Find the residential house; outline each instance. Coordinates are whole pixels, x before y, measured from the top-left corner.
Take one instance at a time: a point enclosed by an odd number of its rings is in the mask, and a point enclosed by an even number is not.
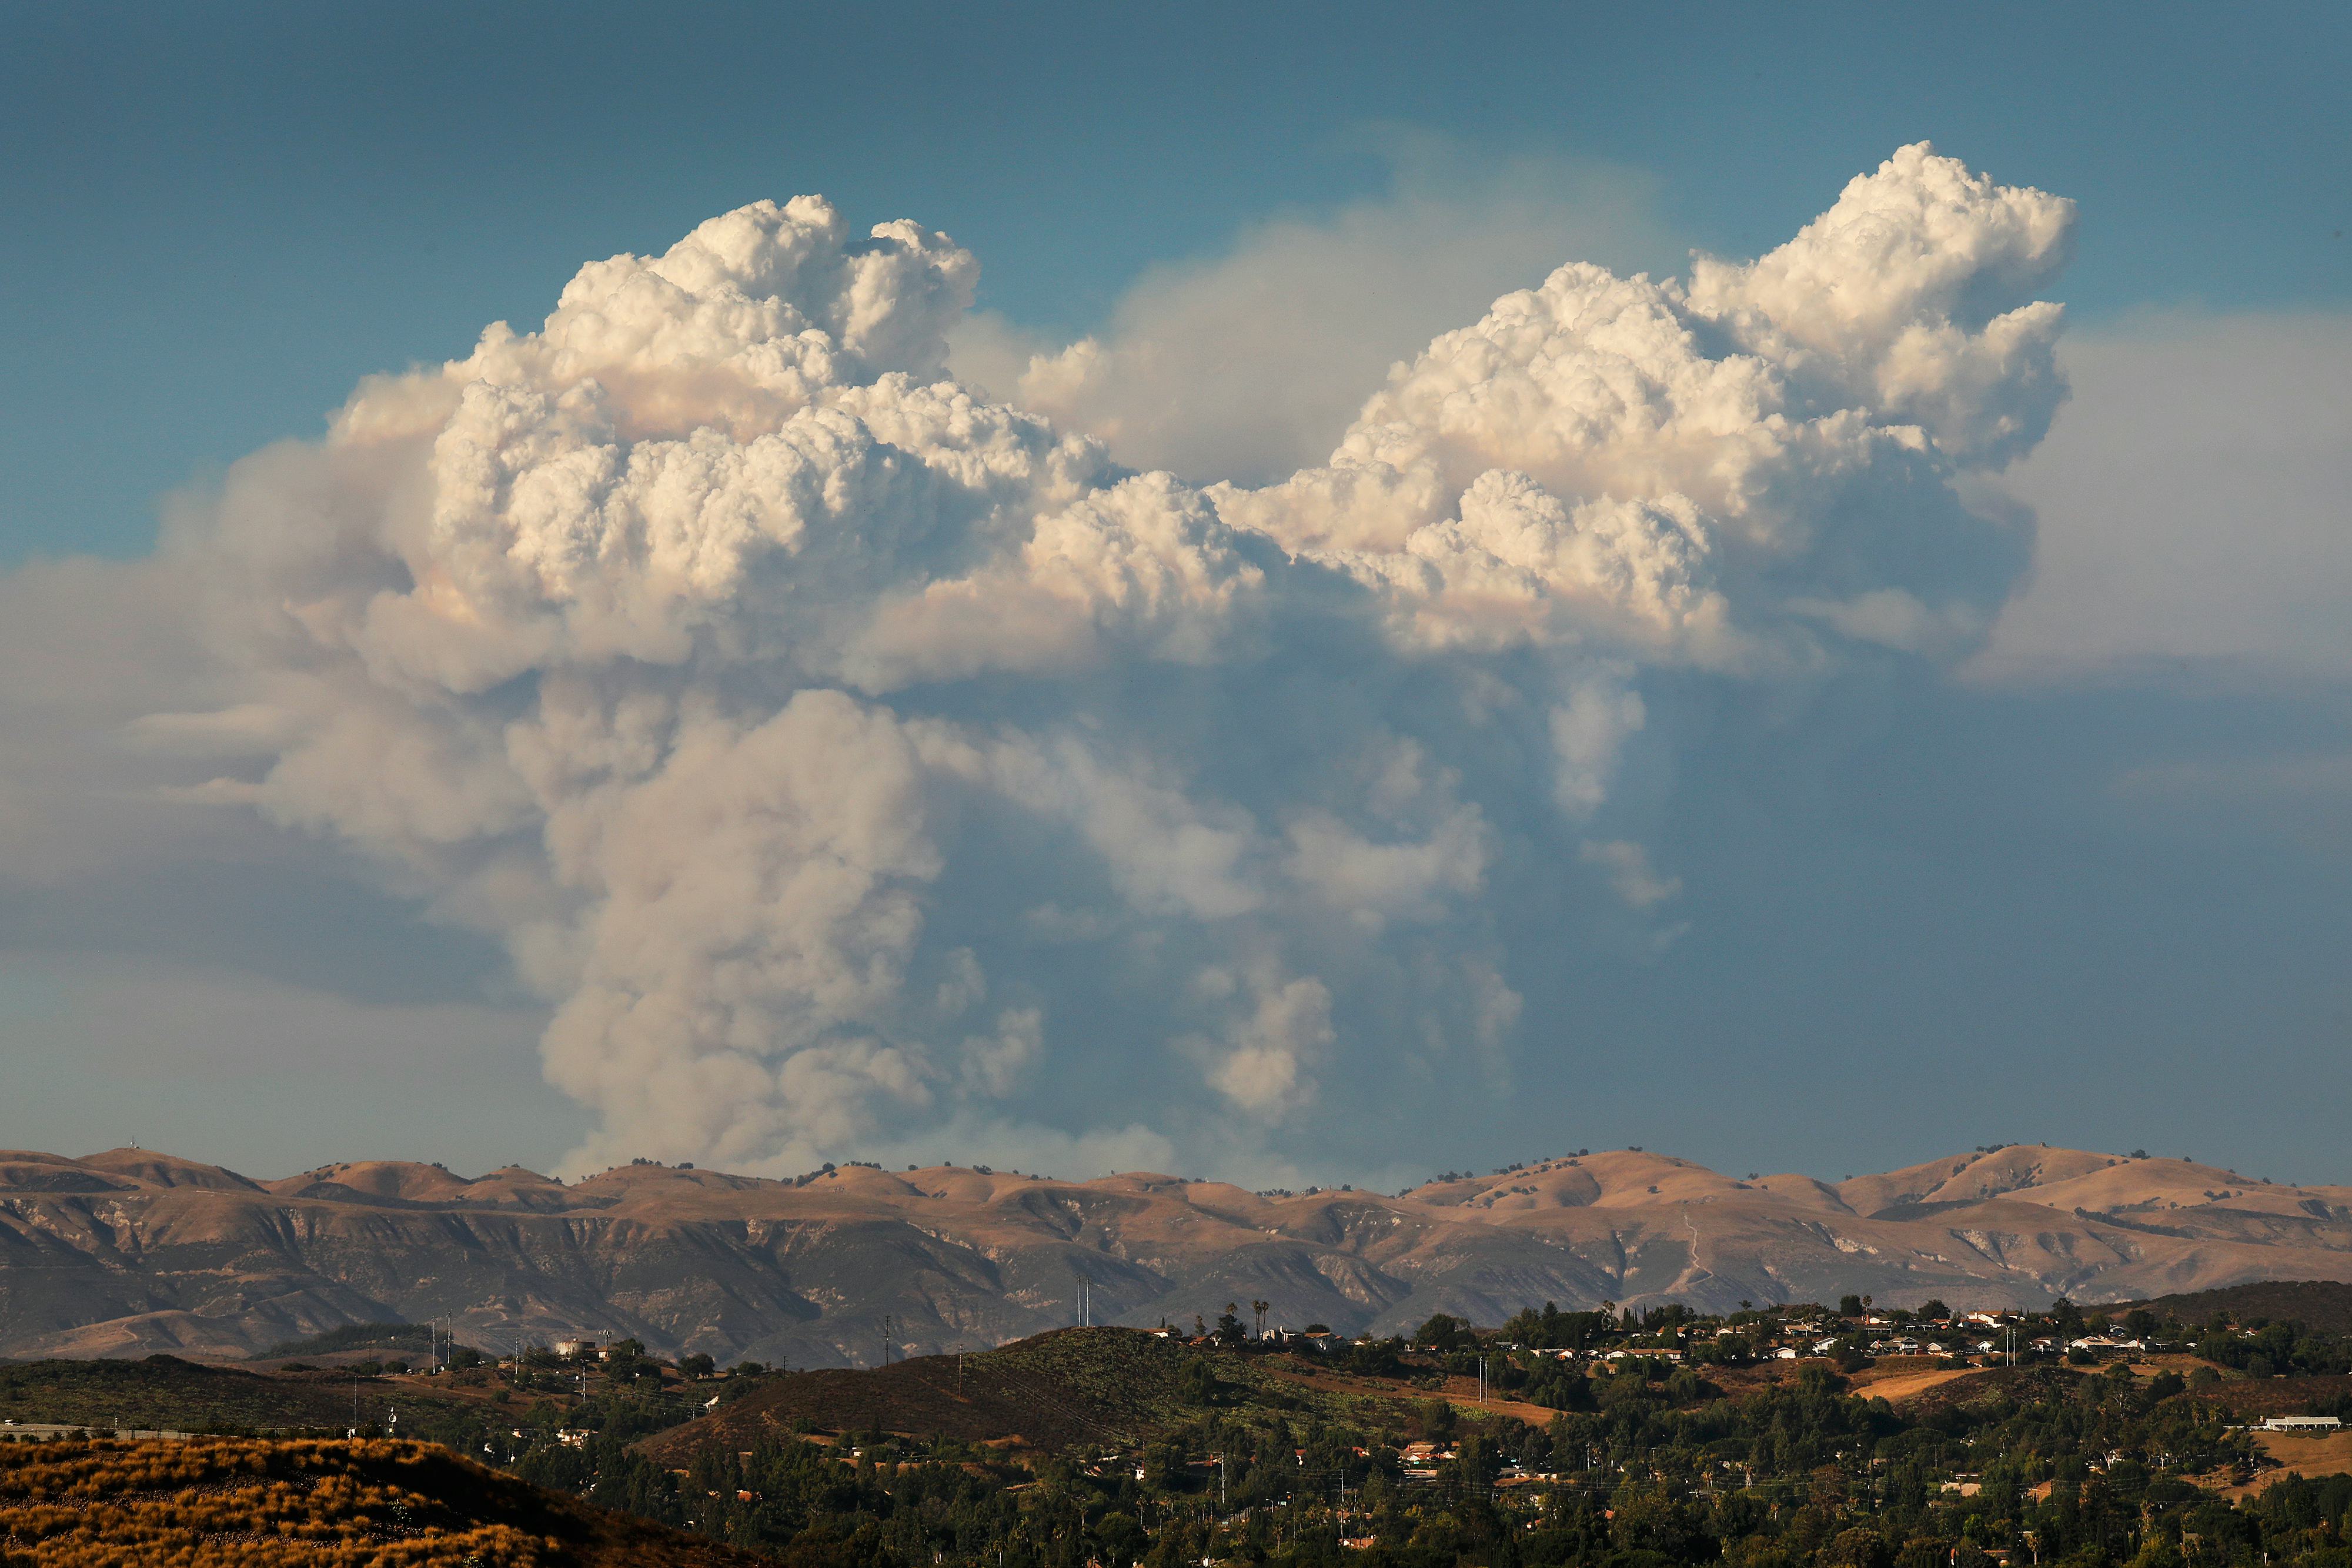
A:
[[[2126,1339],[2102,1334],[2080,1336],[2067,1343],[2067,1349],[2083,1351],[2094,1354],[2113,1354],[2143,1349],[2141,1342],[2136,1339]]]

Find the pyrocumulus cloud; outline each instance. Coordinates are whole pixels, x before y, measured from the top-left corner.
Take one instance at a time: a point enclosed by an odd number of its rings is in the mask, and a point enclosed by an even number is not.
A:
[[[971,303],[977,264],[945,236],[901,221],[857,234],[822,199],[757,204],[710,220],[662,255],[586,266],[536,331],[492,326],[466,360],[362,384],[320,443],[277,446],[241,462],[171,549],[229,701],[144,721],[150,739],[235,758],[206,795],[352,845],[440,919],[493,935],[551,1009],[545,1071],[600,1118],[577,1166],[646,1155],[785,1172],[854,1152],[1032,1147],[1138,1164],[1178,1151],[1269,1147],[1343,1075],[1405,1053],[1507,1062],[1523,1023],[1496,876],[1507,852],[1636,921],[1668,922],[1687,879],[1615,821],[1633,752],[1670,739],[1661,681],[1782,682],[1853,657],[1964,658],[2011,590],[2023,543],[1963,504],[1955,481],[2031,448],[2064,392],[2052,358],[2061,311],[2034,297],[2066,256],[2071,204],[1977,176],[1924,145],[1903,149],[1780,249],[1744,266],[1701,256],[1685,282],[1569,265],[1394,368],[1324,463],[1258,489],[1123,470],[1093,441],[947,376],[946,335]],[[1109,1070],[1149,1088],[1121,1114],[1053,1110],[1056,1077]]]

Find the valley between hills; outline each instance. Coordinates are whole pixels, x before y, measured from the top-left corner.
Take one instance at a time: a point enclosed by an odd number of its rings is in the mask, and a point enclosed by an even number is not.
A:
[[[1134,1172],[1083,1182],[953,1166],[898,1172],[855,1165],[778,1181],[646,1163],[567,1183],[514,1167],[469,1179],[433,1165],[368,1161],[266,1180],[147,1150],[79,1156],[0,1152],[0,1357],[254,1356],[278,1343],[351,1323],[453,1318],[458,1339],[494,1347],[588,1333],[635,1337],[657,1353],[827,1367],[995,1345],[1075,1322],[1083,1284],[1094,1322],[1190,1324],[1234,1301],[1266,1301],[1270,1323],[1399,1333],[1439,1312],[1488,1323],[1549,1300],[1569,1309],[1682,1301],[1704,1312],[1864,1293],[1890,1305],[1938,1297],[1958,1309],[2122,1301],[2267,1280],[2352,1280],[2352,1187],[2281,1185],[2189,1161],[2013,1145],[1833,1183],[1797,1175],[1734,1178],[1673,1156],[1629,1149],[1565,1155],[1424,1185],[1401,1196],[1349,1189],[1261,1194],[1221,1183]]]

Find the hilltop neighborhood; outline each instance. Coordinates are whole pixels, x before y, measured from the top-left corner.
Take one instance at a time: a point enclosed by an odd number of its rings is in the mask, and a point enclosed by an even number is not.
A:
[[[1234,1302],[1213,1326],[1197,1318],[1192,1333],[1165,1322],[1147,1332],[1157,1337],[1194,1344],[1257,1345],[1339,1356],[1394,1352],[1445,1354],[1470,1343],[1487,1355],[1599,1366],[1637,1362],[1710,1364],[1926,1356],[1962,1364],[2021,1364],[2038,1359],[2063,1358],[2076,1364],[2180,1352],[2191,1345],[2198,1332],[2175,1322],[2168,1328],[2144,1309],[2125,1310],[2119,1319],[2096,1308],[2086,1312],[2062,1299],[2048,1311],[1953,1311],[1933,1299],[1915,1310],[1879,1307],[1850,1297],[1834,1311],[1816,1305],[1747,1308],[1719,1319],[1704,1319],[1677,1305],[1638,1312],[1605,1301],[1597,1312],[1563,1312],[1552,1305],[1515,1317],[1500,1330],[1482,1334],[1449,1314],[1435,1314],[1411,1336],[1342,1335],[1319,1323],[1297,1329],[1263,1324],[1265,1302],[1251,1303],[1261,1320],[1255,1328],[1243,1322]]]

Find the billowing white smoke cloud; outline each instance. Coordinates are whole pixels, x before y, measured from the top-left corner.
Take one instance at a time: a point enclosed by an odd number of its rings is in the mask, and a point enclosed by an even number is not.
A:
[[[1540,277],[1567,256],[1603,261],[1675,255],[1651,215],[1645,181],[1621,172],[1558,157],[1505,159],[1391,128],[1364,148],[1390,162],[1388,187],[1335,207],[1278,216],[1246,227],[1218,253],[1150,268],[1129,284],[1100,329],[1069,344],[1034,338],[985,311],[968,317],[950,332],[952,371],[1011,402],[1102,440],[1122,464],[1201,478],[1270,483],[1322,458],[1393,362],[1418,351],[1433,336],[1480,313],[1497,294]]]
[[[1489,894],[1505,839],[1640,920],[1676,899],[1682,875],[1609,822],[1625,753],[1651,733],[1658,671],[1749,681],[1816,667],[1862,644],[1959,655],[2010,589],[2018,544],[1961,507],[1952,481],[2038,440],[2063,391],[2051,361],[2059,308],[2032,298],[2065,256],[2070,204],[1977,177],[1923,146],[1905,149],[1784,247],[1744,267],[1701,259],[1688,285],[1570,265],[1395,369],[1325,464],[1268,488],[1190,488],[944,378],[945,333],[971,301],[976,265],[943,236],[898,222],[858,236],[821,200],[758,204],[709,222],[663,256],[586,267],[537,333],[492,327],[467,360],[363,384],[320,444],[278,447],[240,463],[181,551],[236,700],[151,727],[259,760],[213,792],[360,846],[440,916],[496,934],[555,1012],[543,1041],[549,1077],[602,1117],[580,1166],[644,1155],[777,1170],[940,1138],[1128,1153],[1251,1146],[1309,1106],[1351,1060],[1395,1050],[1506,1053],[1521,1011]],[[1046,1112],[1055,1079],[1110,1061],[1150,1107],[1074,1127]]]

